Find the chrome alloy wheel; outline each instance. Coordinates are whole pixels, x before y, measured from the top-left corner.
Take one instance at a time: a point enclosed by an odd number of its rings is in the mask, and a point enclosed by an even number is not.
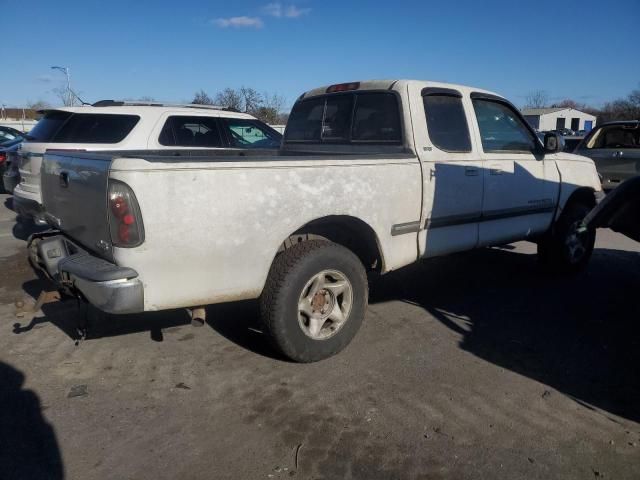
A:
[[[351,284],[344,274],[336,270],[323,270],[311,278],[302,290],[298,304],[298,320],[303,333],[314,340],[325,340],[335,335],[348,320],[353,302],[353,289]]]

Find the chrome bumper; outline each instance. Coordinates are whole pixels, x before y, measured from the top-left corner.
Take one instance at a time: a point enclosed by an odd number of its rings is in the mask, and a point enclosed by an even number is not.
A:
[[[126,267],[121,267],[91,254],[61,234],[48,232],[34,236],[28,241],[32,265],[43,273],[55,283],[60,290],[73,294],[80,294],[90,303],[99,309],[108,313],[119,314],[136,313],[144,311],[144,289],[136,271]]]

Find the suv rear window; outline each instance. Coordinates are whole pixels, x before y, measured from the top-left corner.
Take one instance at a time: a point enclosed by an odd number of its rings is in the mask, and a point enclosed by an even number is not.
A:
[[[113,144],[118,143],[123,140],[131,131],[141,117],[133,115],[74,113],[53,137],[53,142],[58,143],[78,143]]]
[[[298,102],[293,108],[288,121],[285,141],[295,143],[387,143],[396,144],[402,141],[399,106],[395,94],[386,92],[360,92],[356,93],[339,94],[316,97]]]
[[[57,111],[50,111],[46,113],[30,131],[27,137],[29,141],[38,142],[49,142],[64,123],[72,114],[71,112]]]

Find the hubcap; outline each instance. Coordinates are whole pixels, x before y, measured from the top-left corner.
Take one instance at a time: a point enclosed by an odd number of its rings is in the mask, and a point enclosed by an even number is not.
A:
[[[315,340],[325,340],[336,334],[349,318],[353,300],[353,289],[347,277],[342,273],[336,270],[324,270],[311,278],[302,290],[298,304],[298,318],[301,329],[307,336]]]
[[[581,221],[576,221],[571,225],[568,236],[565,241],[565,245],[569,261],[573,264],[578,263],[584,256],[587,250],[586,241],[587,243],[587,232],[580,231]]]

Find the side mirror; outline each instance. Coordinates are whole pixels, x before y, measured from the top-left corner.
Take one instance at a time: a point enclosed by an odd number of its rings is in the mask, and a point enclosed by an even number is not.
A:
[[[545,153],[552,153],[561,152],[564,150],[565,144],[564,137],[556,132],[547,132],[544,137],[544,145]]]

